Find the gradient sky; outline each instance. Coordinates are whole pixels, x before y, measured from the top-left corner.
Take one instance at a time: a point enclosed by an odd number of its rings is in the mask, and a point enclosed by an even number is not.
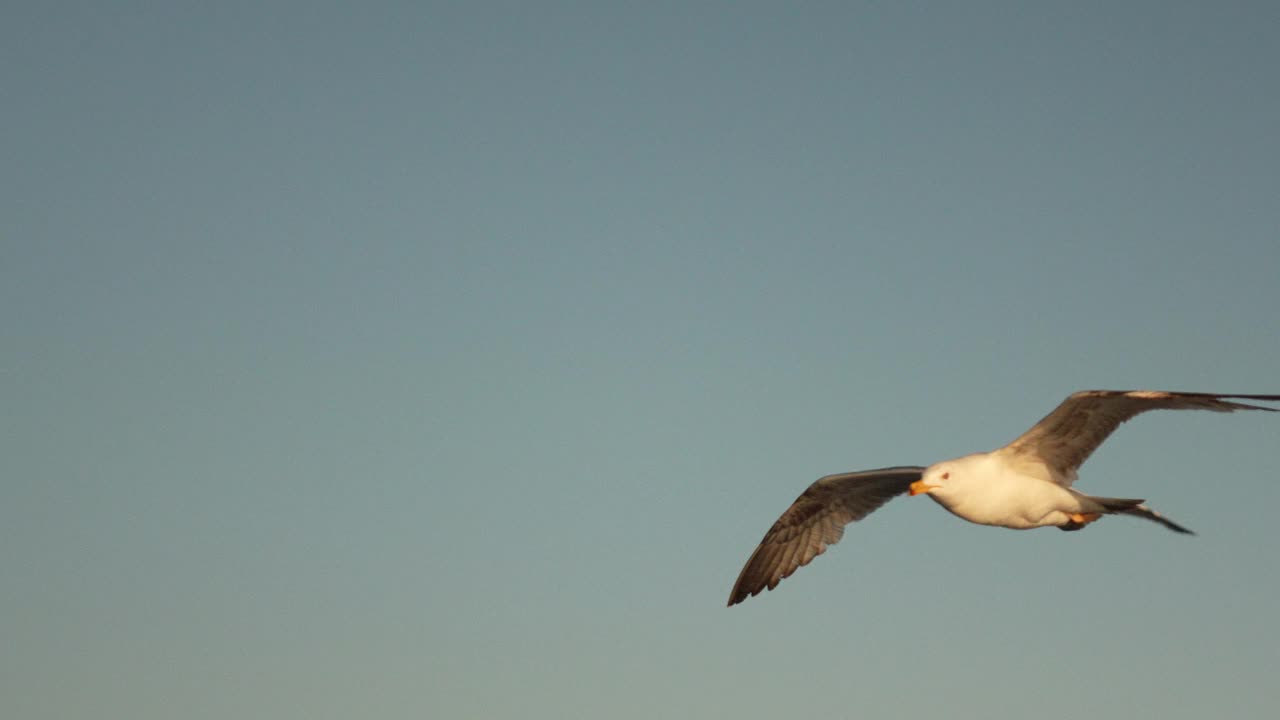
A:
[[[9,7],[0,26],[0,208],[0,716],[17,719],[615,718],[946,717],[1270,717],[1280,696],[1280,568],[1276,563],[1280,415],[1159,413],[1125,426],[1082,470],[1083,490],[1142,498],[1201,534],[1191,539],[1124,517],[1071,533],[970,527],[923,498],[895,500],[774,591],[726,610],[729,587],[760,536],[806,484],[824,473],[924,463],[1005,444],[1073,390],[1095,387],[1280,393],[1280,5],[1274,2],[336,3],[32,3]]]

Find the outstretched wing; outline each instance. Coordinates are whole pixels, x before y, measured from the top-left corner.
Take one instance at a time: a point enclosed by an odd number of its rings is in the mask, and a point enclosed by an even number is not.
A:
[[[1145,390],[1127,391],[1087,390],[1072,394],[1042,420],[1000,451],[1007,454],[1031,456],[1052,468],[1061,482],[1068,485],[1075,477],[1075,471],[1120,424],[1143,412],[1159,409],[1187,410],[1194,409],[1228,412],[1239,410],[1257,410],[1276,411],[1271,408],[1229,401],[1224,398],[1270,401],[1280,401],[1280,395],[1235,395]]]
[[[903,466],[828,476],[819,479],[803,492],[772,526],[743,568],[730,594],[728,605],[732,606],[767,589],[772,590],[782,580],[823,552],[842,537],[845,525],[863,518],[892,498],[906,492],[912,482],[920,479],[925,468],[916,466]]]

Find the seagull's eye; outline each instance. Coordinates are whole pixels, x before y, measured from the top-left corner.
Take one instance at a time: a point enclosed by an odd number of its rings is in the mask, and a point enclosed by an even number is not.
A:
[[[950,473],[948,472],[944,472],[941,476],[941,480],[946,480],[950,478]]]

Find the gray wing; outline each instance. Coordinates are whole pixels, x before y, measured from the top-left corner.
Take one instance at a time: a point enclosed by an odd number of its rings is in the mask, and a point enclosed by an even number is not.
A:
[[[1074,479],[1074,472],[1120,424],[1141,413],[1157,409],[1197,409],[1224,412],[1239,410],[1257,410],[1276,411],[1272,408],[1228,401],[1224,398],[1270,401],[1280,401],[1280,395],[1237,395],[1145,390],[1127,391],[1087,390],[1073,394],[1034,426],[1000,451],[1007,454],[1030,456],[1050,466],[1063,478]]]
[[[920,479],[925,468],[916,466],[902,466],[822,477],[804,491],[770,528],[743,568],[729,596],[728,605],[732,606],[767,589],[772,590],[782,580],[823,552],[842,537],[845,525],[863,518],[892,498],[906,492],[912,482]]]

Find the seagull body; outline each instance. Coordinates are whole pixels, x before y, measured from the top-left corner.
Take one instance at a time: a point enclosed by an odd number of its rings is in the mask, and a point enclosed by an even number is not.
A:
[[[1091,390],[1074,393],[1038,423],[1008,445],[991,452],[972,454],[928,466],[902,466],[822,477],[806,489],[770,529],[744,567],[729,597],[730,606],[776,585],[840,539],[846,524],[859,520],[899,494],[926,494],[951,513],[972,523],[1023,530],[1051,526],[1067,531],[1079,530],[1105,515],[1122,514],[1145,518],[1182,534],[1192,532],[1160,515],[1137,499],[1090,496],[1073,488],[1079,466],[1122,423],[1140,413],[1155,409],[1200,409],[1226,413],[1238,410],[1276,411],[1272,408],[1229,401],[1233,399],[1280,401],[1280,395],[1231,395],[1158,391],[1122,391]]]
[[[927,469],[920,480],[909,486],[909,494],[927,493],[933,500],[956,516],[977,524],[1020,529],[1063,525],[1069,522],[1069,514],[1102,513],[1102,507],[1078,492],[1073,492],[1036,474],[1042,466],[1031,465],[1024,469],[1006,462],[996,453],[981,453],[958,458]],[[941,481],[940,475],[947,475],[946,481]]]

